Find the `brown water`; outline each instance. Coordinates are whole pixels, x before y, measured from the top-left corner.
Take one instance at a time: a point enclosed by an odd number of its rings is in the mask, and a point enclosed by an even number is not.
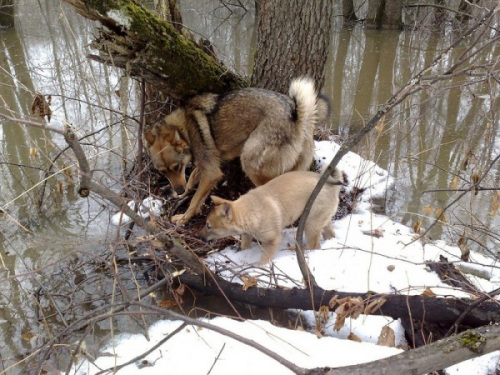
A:
[[[69,153],[56,159],[53,170],[56,174],[47,179],[47,185],[43,191],[44,171],[66,144],[61,137],[36,129],[23,127],[2,120],[0,128],[0,206],[5,212],[0,217],[0,373],[39,345],[50,330],[37,321],[34,292],[67,269],[67,262],[114,248],[116,229],[108,223],[111,210],[106,203],[92,196],[89,200],[79,198],[76,193],[77,173]],[[23,0],[15,3],[15,28],[0,31],[0,111],[16,118],[39,120],[29,113],[34,91],[52,95],[53,125],[73,124],[81,135],[98,132],[87,140],[100,146],[87,149],[99,179],[116,190],[120,189],[122,172],[126,166],[121,157],[131,163],[135,146],[134,123],[122,115],[137,116],[135,86],[118,71],[86,60],[87,46],[95,32],[93,23],[84,20],[57,0],[38,2]],[[358,148],[359,153],[390,171],[396,180],[381,203],[393,219],[412,225],[419,219],[425,228],[457,194],[450,192],[425,192],[434,189],[448,189],[466,186],[472,174],[482,174],[500,151],[500,135],[498,113],[499,89],[495,81],[464,85],[456,79],[415,95],[388,115],[380,128],[364,140]],[[453,34],[441,32],[364,31],[360,26],[345,29],[337,25],[332,35],[331,51],[324,90],[333,100],[332,130],[342,139],[357,131],[398,88],[450,43]],[[199,3],[186,1],[183,7],[184,19],[188,26],[213,42],[227,65],[242,74],[250,74],[252,50],[255,38],[255,15],[252,9],[246,12],[234,7],[231,13],[217,1]],[[500,243],[499,194],[495,190],[465,195],[446,215],[446,221],[430,234],[432,238],[443,238],[455,244],[464,232],[470,245],[496,255]],[[492,45],[475,63],[498,60],[500,46]],[[500,172],[497,164],[482,185],[488,187],[500,187]],[[75,270],[75,280],[87,277],[83,271]],[[109,332],[109,326],[102,325],[95,329]],[[458,50],[449,59],[454,59],[462,51]]]

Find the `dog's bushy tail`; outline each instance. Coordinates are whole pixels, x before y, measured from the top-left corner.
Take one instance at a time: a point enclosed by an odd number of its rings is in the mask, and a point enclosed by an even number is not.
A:
[[[314,86],[314,82],[311,78],[305,77],[301,77],[293,80],[290,85],[289,94],[295,104],[295,109],[294,118],[298,126],[305,129],[312,126],[310,124],[316,124],[317,120],[317,94]]]

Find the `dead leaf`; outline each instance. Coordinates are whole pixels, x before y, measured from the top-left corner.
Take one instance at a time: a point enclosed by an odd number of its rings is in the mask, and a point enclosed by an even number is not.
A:
[[[44,95],[38,92],[37,92],[33,100],[31,108],[31,111],[33,115],[37,114],[41,117],[47,117],[47,121],[50,122],[52,113],[52,111],[50,107],[51,103],[51,96],[49,95],[45,97]]]
[[[242,289],[244,290],[242,291],[247,291],[250,287],[254,287],[257,286],[257,278],[255,277],[251,277],[247,278],[245,277],[240,278],[242,279],[243,283],[244,283]]]
[[[343,316],[339,314],[339,315],[336,316],[336,320],[334,326],[334,330],[338,332],[344,326],[345,322],[345,320],[346,316]]]
[[[332,297],[328,304],[328,305],[330,309],[334,309],[333,308],[338,302],[337,303],[338,299],[338,295],[334,295],[336,296]]]
[[[455,175],[451,182],[450,187],[450,189],[455,190],[458,188],[459,181],[460,179],[459,175]]]
[[[349,317],[355,320],[363,312],[363,308],[364,304],[362,299],[359,297],[353,298],[349,297],[345,297],[345,298],[338,300],[339,305],[335,311],[337,315],[336,320],[334,327],[335,330],[338,331],[343,327],[346,318]]]
[[[426,206],[422,207],[423,212],[428,215],[432,214],[435,210],[435,207],[431,206]]]
[[[436,210],[436,216],[437,220],[442,222],[445,223],[447,222],[447,220],[443,210],[439,208],[437,209]]]
[[[63,192],[63,185],[61,181],[57,180],[57,192],[58,190],[59,194],[62,194]]]
[[[36,334],[31,333],[33,332],[23,332],[21,336],[23,340],[28,341],[32,340],[33,338],[39,336]]]
[[[413,226],[412,227],[415,233],[420,233],[422,228],[421,229],[422,221],[420,220],[416,220],[413,224]]]
[[[377,344],[378,345],[390,347],[395,347],[395,334],[393,329],[392,329],[388,326],[384,326],[378,339]]]
[[[491,206],[489,214],[491,216],[495,216],[498,214],[500,207],[500,192],[496,192],[496,194],[493,194],[491,198]]]
[[[348,336],[347,339],[353,341],[358,342],[362,342],[362,341],[358,336],[351,332]]]
[[[385,304],[386,300],[385,298],[377,298],[372,301],[367,305],[366,306],[364,310],[364,314],[370,315],[371,314],[379,309]]]
[[[29,155],[32,157],[37,158],[38,156],[38,150],[35,148],[30,148],[29,151]]]
[[[321,323],[325,323],[329,320],[330,314],[330,310],[328,306],[322,305],[319,309],[317,313],[317,321],[318,319]]]
[[[167,309],[169,309],[173,308],[177,306],[177,304],[174,300],[170,299],[165,299],[167,300],[157,300],[156,302],[156,306]]]
[[[155,249],[161,249],[166,246],[159,240],[156,239],[151,241],[151,246]]]
[[[385,125],[385,116],[382,116],[381,118],[375,127],[375,130],[380,134],[382,132]]]
[[[427,287],[422,294],[422,296],[431,298],[435,298],[437,295],[428,287]]]
[[[185,284],[180,284],[174,291],[176,295],[181,296],[183,296],[185,292],[186,289]]]
[[[471,150],[469,149],[466,154],[466,157],[463,163],[462,168],[464,170],[466,170],[470,161],[470,160],[473,156],[473,154]]]
[[[471,176],[472,185],[473,183],[474,187],[474,194],[477,195],[479,191],[479,185],[480,179],[481,179],[479,174],[476,173]]]

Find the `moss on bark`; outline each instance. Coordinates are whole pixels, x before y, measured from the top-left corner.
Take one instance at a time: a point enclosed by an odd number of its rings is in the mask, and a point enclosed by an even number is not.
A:
[[[162,89],[167,89],[170,95],[175,98],[181,98],[203,92],[223,92],[248,85],[247,81],[230,71],[221,63],[206,53],[195,43],[184,36],[170,24],[162,20],[135,0],[109,0],[105,1],[89,0],[64,0],[69,4],[73,5],[80,14],[87,18],[99,21],[104,26],[100,31],[100,36],[92,43],[92,47],[98,50],[99,56],[92,56],[94,59],[126,69],[130,75],[143,78]]]

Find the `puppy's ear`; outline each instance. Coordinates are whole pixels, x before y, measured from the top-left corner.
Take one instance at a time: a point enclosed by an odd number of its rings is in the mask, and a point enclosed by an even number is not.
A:
[[[222,205],[222,212],[225,217],[229,220],[232,220],[233,214],[233,209],[231,203],[227,202],[224,202]]]
[[[211,195],[210,197],[213,202],[216,206],[219,205],[223,204],[224,203],[228,201],[224,199],[216,196],[215,195]]]
[[[151,131],[146,131],[144,135],[147,142],[150,146],[154,143],[156,138]]]

